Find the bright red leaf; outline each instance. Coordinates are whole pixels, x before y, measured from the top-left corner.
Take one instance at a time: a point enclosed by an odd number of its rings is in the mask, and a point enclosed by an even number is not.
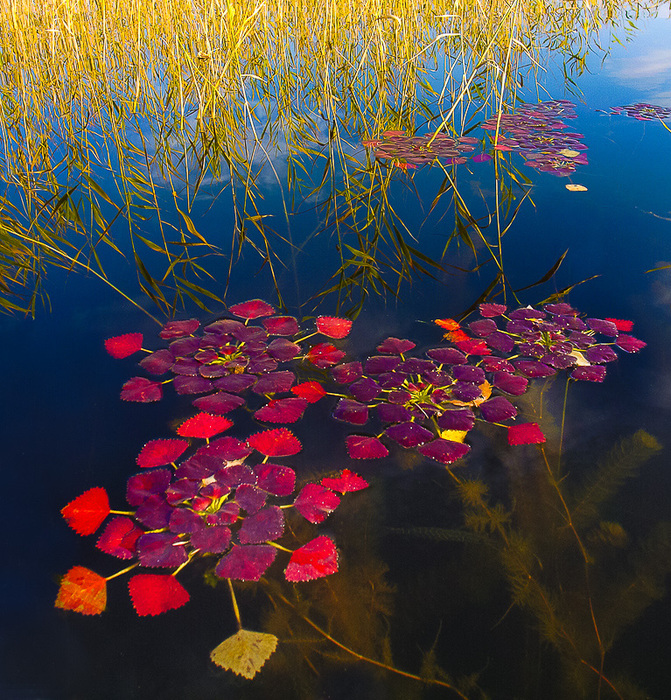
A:
[[[272,316],[275,312],[274,308],[266,302],[260,299],[254,299],[233,306],[229,308],[229,312],[239,317],[249,320],[263,317]]]
[[[352,321],[348,319],[324,316],[319,316],[316,320],[317,330],[328,337],[336,339],[340,339],[346,337],[350,332],[352,325]]]
[[[338,571],[338,558],[335,543],[328,536],[319,536],[293,552],[285,572],[285,576],[288,581],[297,582],[311,580],[329,575]]]
[[[339,350],[333,345],[329,343],[319,343],[310,348],[307,354],[308,359],[317,367],[321,369],[327,368],[337,364],[345,356],[344,352]]]
[[[628,332],[632,330],[634,325],[632,321],[628,320],[619,319],[611,318],[605,318],[604,320],[608,321],[616,325],[617,330],[620,331]]]
[[[293,423],[298,421],[303,415],[308,403],[304,398],[287,398],[272,400],[266,405],[254,412],[254,417],[261,421],[275,423]]]
[[[253,434],[248,438],[247,443],[249,446],[266,456],[275,457],[288,456],[296,454],[303,448],[300,442],[287,428],[277,428]]]
[[[63,576],[57,596],[55,607],[74,611],[87,615],[96,615],[104,611],[107,602],[106,587],[106,579],[87,568],[80,566],[75,566]]]
[[[133,377],[123,385],[120,397],[123,401],[141,402],[145,403],[157,401],[162,398],[162,386],[161,382],[155,382],[143,377]]]
[[[542,443],[547,440],[537,423],[524,423],[513,425],[508,427],[508,441],[510,445],[516,445]]]
[[[322,479],[320,483],[327,488],[342,493],[359,491],[369,486],[367,481],[355,473],[345,468],[338,477],[327,477]]]
[[[131,333],[109,338],[104,341],[106,351],[114,358],[121,359],[129,356],[142,349],[143,336],[142,333]]]
[[[311,403],[315,403],[325,396],[326,392],[322,386],[316,381],[306,381],[291,388],[291,392]]]
[[[135,547],[137,539],[145,532],[137,526],[131,518],[123,516],[111,519],[105,527],[96,544],[99,549],[104,552],[122,559],[131,559],[135,554]]]
[[[190,597],[185,588],[172,575],[152,574],[139,574],[130,578],[128,586],[133,606],[139,616],[156,615],[181,607],[189,601]]]
[[[232,426],[233,422],[222,416],[217,416],[201,412],[183,422],[177,429],[177,434],[183,437],[187,437],[208,439],[219,433],[223,432]]]
[[[320,484],[308,483],[303,487],[294,501],[294,505],[299,513],[309,521],[313,523],[320,523],[324,521],[328,515],[336,509],[340,502],[340,497]]]
[[[61,509],[61,513],[69,526],[80,535],[89,535],[96,531],[110,512],[109,500],[105,489],[101,487],[94,487],[83,493]]]
[[[142,468],[150,468],[164,465],[172,463],[182,455],[185,450],[189,447],[188,441],[177,439],[158,439],[147,442],[136,458],[136,463]]]

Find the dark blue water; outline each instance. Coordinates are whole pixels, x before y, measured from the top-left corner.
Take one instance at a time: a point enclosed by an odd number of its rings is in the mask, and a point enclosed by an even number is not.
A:
[[[281,627],[281,653],[253,682],[240,679],[211,665],[208,652],[236,629],[226,589],[203,584],[203,569],[187,570],[180,579],[192,594],[189,605],[157,618],[138,618],[131,609],[124,578],[109,582],[107,611],[100,617],[84,617],[53,608],[60,576],[77,563],[109,576],[116,564],[65,525],[58,511],[86,488],[105,486],[114,508],[124,508],[126,478],[134,472],[136,455],[146,440],[170,434],[170,421],[189,412],[188,402],[173,395],[157,405],[119,402],[120,385],[135,372],[133,360],[113,360],[104,351],[103,338],[133,331],[157,342],[157,324],[94,277],[51,269],[45,281],[53,309],[39,310],[36,319],[1,317],[4,518],[1,587],[0,697],[11,699],[168,698],[435,698],[455,695],[357,663],[294,618],[282,626],[269,589],[241,586],[240,601],[246,628]],[[656,590],[621,628],[605,658],[608,678],[626,677],[620,696],[665,698],[670,680],[666,655],[671,643],[671,600],[664,584],[671,550],[659,535],[652,564],[642,565],[645,537],[671,520],[671,482],[666,445],[671,421],[671,270],[647,271],[671,263],[671,134],[662,124],[603,114],[612,106],[641,101],[671,106],[669,20],[657,20],[578,81],[576,129],[583,133],[589,160],[570,180],[588,187],[586,192],[569,192],[564,179],[526,169],[534,187],[503,240],[503,261],[511,288],[522,288],[541,278],[568,249],[558,273],[544,285],[520,293],[520,302],[535,304],[557,291],[597,275],[571,291],[569,301],[588,316],[630,319],[648,346],[639,355],[622,355],[602,384],[572,385],[566,417],[563,470],[579,482],[620,439],[642,428],[665,445],[606,505],[601,520],[620,523],[628,535],[627,545],[616,549],[606,571],[634,570]],[[379,658],[386,643],[396,666],[418,674],[424,652],[434,649],[436,662],[453,678],[470,677],[493,698],[575,698],[570,654],[555,655],[530,611],[513,607],[499,562],[487,548],[445,536],[463,522],[453,483],[439,464],[415,461],[400,451],[383,464],[350,461],[342,445],[345,427],[331,422],[325,405],[298,424],[305,451],[291,463],[305,474],[352,467],[371,481],[371,486],[326,523],[343,553],[343,582],[328,589],[306,584],[304,596],[318,596],[313,612],[323,628],[337,610],[333,633],[347,629],[361,653]],[[353,357],[364,358],[386,336],[410,337],[423,347],[440,341],[431,319],[458,315],[471,306],[496,274],[491,261],[469,275],[449,266],[475,267],[467,245],[451,247],[434,279],[416,274],[397,296],[368,294],[345,347]],[[328,231],[312,237],[320,217],[307,201],[291,219],[290,238],[300,251],[278,242],[278,282],[291,314],[340,313],[336,294],[328,295],[318,308],[311,297],[326,287],[338,264],[337,237]],[[388,193],[425,255],[439,261],[451,227],[448,210],[425,216],[444,176],[437,167],[398,174]],[[482,478],[507,505],[527,493],[526,517],[543,521],[543,493],[526,450],[512,463],[476,435],[468,475]],[[259,296],[277,304],[276,287],[257,256],[248,250],[235,267],[226,298],[228,304]],[[460,193],[479,214],[493,205],[494,173],[492,161],[458,166]],[[225,199],[214,205],[204,197],[191,214],[201,230],[227,249],[232,214]],[[265,206],[286,236],[277,188],[269,181]],[[133,269],[117,262],[114,282],[124,289],[133,289]],[[561,419],[562,389],[555,386],[547,396],[548,410]],[[225,309],[208,314],[192,305],[178,315],[212,321]],[[373,598],[381,605],[377,628],[363,620]],[[220,293],[229,262],[224,258],[212,263]],[[551,77],[547,88],[552,98],[568,97]],[[574,560],[554,563],[582,576]],[[488,257],[482,244],[476,243],[479,263]],[[606,588],[594,573],[595,596]],[[157,313],[138,292],[137,303]],[[597,697],[593,682],[583,697]],[[602,697],[615,697],[604,684]],[[304,644],[317,650],[303,656]],[[467,697],[483,697],[463,687]],[[634,695],[633,683],[647,695]]]

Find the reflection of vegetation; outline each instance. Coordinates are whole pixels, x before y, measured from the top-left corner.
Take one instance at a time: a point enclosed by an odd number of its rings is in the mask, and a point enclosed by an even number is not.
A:
[[[413,239],[418,228],[404,220],[391,200],[393,171],[360,161],[351,142],[391,128],[413,129],[421,121],[434,130],[461,133],[471,128],[487,104],[499,108],[514,101],[518,83],[531,78],[546,49],[570,55],[578,71],[595,44],[594,34],[603,24],[622,25],[623,4],[578,5],[560,8],[516,2],[473,6],[436,2],[430,11],[414,2],[395,3],[392,12],[378,5],[333,2],[326,8],[280,3],[197,2],[69,3],[51,6],[22,1],[1,0],[0,9],[2,176],[5,185],[0,233],[0,302],[5,310],[22,309],[34,313],[48,264],[89,270],[106,279],[118,255],[125,256],[137,272],[137,285],[167,315],[185,303],[219,305],[226,290],[220,257],[230,273],[246,248],[256,251],[279,289],[278,273],[305,243],[293,240],[288,225],[295,204],[307,199],[321,202],[319,230],[337,232],[340,256],[332,283],[355,308],[369,292],[394,291],[413,275],[443,272],[436,255],[427,255]],[[479,224],[456,187],[456,177],[449,172],[436,197],[445,213],[454,206],[454,239],[468,242]],[[205,233],[202,201],[223,212],[219,231]],[[263,200],[269,177],[280,198],[285,224]],[[503,206],[513,190],[502,184],[503,192]]]

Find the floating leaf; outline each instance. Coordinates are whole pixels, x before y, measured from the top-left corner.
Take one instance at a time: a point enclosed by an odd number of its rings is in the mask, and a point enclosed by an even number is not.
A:
[[[565,186],[567,190],[575,192],[583,192],[588,190],[589,189],[585,186],[580,184],[574,183],[569,183],[565,185]]]
[[[356,425],[364,425],[368,420],[368,406],[357,401],[344,398],[340,399],[333,413],[334,418],[341,421]]]
[[[217,380],[214,382],[214,386],[217,388],[227,392],[232,392],[236,394],[241,393],[255,384],[258,378],[248,374],[240,373],[242,374],[232,374]]]
[[[320,484],[327,488],[341,493],[358,491],[368,487],[369,485],[367,481],[355,473],[345,468],[338,477],[326,477],[321,480]]]
[[[418,447],[418,451],[425,456],[444,464],[451,464],[466,455],[471,447],[466,443],[442,438],[438,438]]]
[[[416,347],[415,343],[406,339],[400,339],[393,337],[389,337],[379,345],[376,348],[378,352],[385,354],[397,354],[401,355]]]
[[[55,603],[55,607],[81,613],[85,615],[96,615],[104,611],[107,602],[106,579],[87,568],[80,566],[75,566],[66,573],[61,580],[60,586]]]
[[[511,395],[518,396],[524,394],[528,385],[528,380],[524,377],[514,375],[504,371],[496,371],[493,376],[493,385],[497,388],[506,393]]]
[[[443,430],[451,430],[468,431],[473,428],[475,421],[475,417],[472,411],[468,408],[463,408],[459,409],[450,409],[445,411],[438,417],[437,422],[438,426]]]
[[[346,448],[350,457],[354,459],[375,459],[387,457],[389,452],[385,445],[376,437],[361,435],[349,435],[346,439]]]
[[[160,494],[150,494],[144,498],[135,513],[135,518],[146,527],[150,529],[162,529],[167,528],[173,509]],[[129,500],[132,496],[128,496]]]
[[[264,301],[259,299],[249,300],[249,301],[237,304],[229,308],[229,312],[236,316],[249,320],[264,317],[271,316],[275,313],[275,309],[271,305]]]
[[[363,377],[350,385],[350,391],[353,397],[358,401],[366,403],[372,400],[378,396],[382,390],[382,387],[374,380],[369,377]]]
[[[170,482],[172,474],[169,469],[157,469],[132,476],[128,479],[127,486],[127,500],[130,505],[139,506],[150,496],[164,493]]]
[[[361,377],[363,373],[363,369],[360,362],[350,362],[334,367],[331,371],[333,378],[337,383],[346,384],[356,380]]]
[[[491,318],[496,317],[502,315],[506,312],[507,308],[505,305],[493,303],[483,303],[479,305],[480,314],[485,318]]]
[[[196,319],[186,319],[188,320],[175,321],[171,321],[165,324],[159,334],[160,338],[167,339],[179,338],[190,335],[196,331],[200,325],[200,322]]]
[[[110,520],[101,534],[96,544],[99,549],[104,552],[122,559],[130,559],[134,557],[137,539],[142,535],[144,531],[136,525],[131,518],[123,516],[124,517],[116,517]]]
[[[83,493],[61,509],[61,513],[69,526],[80,535],[89,535],[96,531],[110,512],[109,502],[106,490],[101,487],[94,487]]]
[[[573,370],[571,374],[572,379],[596,382],[601,382],[604,380],[606,373],[606,368],[601,365],[590,365],[586,366],[580,366]]]
[[[267,352],[275,359],[281,362],[285,362],[291,360],[300,354],[301,350],[299,345],[284,338],[277,338],[270,343],[267,348]]]
[[[291,392],[310,403],[315,403],[326,395],[325,389],[316,381],[306,381],[291,388]]]
[[[257,420],[274,423],[293,423],[298,421],[303,415],[308,403],[305,399],[299,398],[284,398],[280,399],[272,400],[266,405],[254,412],[254,416]]]
[[[210,392],[213,388],[212,383],[210,380],[201,376],[176,376],[173,381],[174,388],[177,394],[182,395],[205,393]]]
[[[252,484],[242,484],[236,489],[235,500],[248,514],[253,514],[260,510],[265,504],[267,497],[267,493]]]
[[[401,362],[400,357],[385,355],[383,356],[372,356],[367,359],[365,365],[365,370],[366,374],[375,375],[393,371],[398,367]]]
[[[617,353],[608,345],[596,345],[588,348],[584,351],[584,356],[590,363],[601,364],[611,362],[617,359]]]
[[[311,347],[307,354],[309,361],[317,367],[323,369],[336,365],[346,354],[342,351],[338,350],[335,346],[329,343],[320,343]]]
[[[334,493],[320,484],[308,483],[303,487],[294,501],[294,505],[299,513],[309,521],[313,523],[322,523],[330,513],[337,508],[340,502],[340,498]]]
[[[231,461],[243,459],[251,453],[252,449],[244,442],[236,438],[230,436],[227,436],[216,439],[207,446],[201,448],[196,454],[201,454],[215,456],[227,461]]]
[[[161,466],[175,462],[189,446],[188,441],[177,439],[156,439],[146,443],[136,458],[137,465],[142,468],[149,468]]]
[[[537,423],[524,423],[513,425],[508,427],[508,441],[510,445],[516,445],[542,443],[547,440]]]
[[[215,569],[216,575],[223,578],[251,581],[258,581],[263,574],[273,562],[278,551],[274,546],[264,544],[256,545],[251,545],[236,545],[219,561]]]
[[[208,439],[221,432],[225,431],[233,425],[233,422],[224,417],[201,412],[183,422],[176,431],[179,436],[186,437]]]
[[[252,679],[256,675],[276,649],[278,638],[271,634],[256,632],[241,629],[234,635],[230,637],[220,644],[211,652],[210,657],[215,664],[247,679]]]
[[[615,342],[623,351],[630,353],[636,353],[647,345],[645,342],[630,335],[620,335]]]
[[[277,506],[269,506],[260,510],[253,515],[246,517],[238,531],[238,538],[241,544],[256,544],[278,539],[284,533],[284,516],[282,510]]]
[[[195,399],[192,403],[193,406],[206,413],[214,415],[223,415],[243,405],[245,401],[242,397],[222,391]]]
[[[299,326],[296,318],[291,316],[278,316],[280,317],[264,318],[262,323],[269,335],[292,336],[299,332]]]
[[[117,359],[122,359],[129,356],[142,349],[143,333],[129,333],[109,338],[104,341],[106,351],[113,357]]]
[[[186,549],[178,535],[168,532],[152,532],[143,534],[136,543],[136,548],[138,559],[142,566],[168,568],[178,566],[187,561]]]
[[[286,580],[294,582],[306,581],[330,575],[338,571],[338,559],[336,547],[332,539],[322,535],[312,540],[293,552],[285,571]]]
[[[618,319],[612,318],[607,318],[603,319],[610,322],[614,324],[619,331],[630,332],[633,328],[633,322],[629,320]]]
[[[254,466],[254,472],[257,478],[257,486],[261,489],[277,496],[286,496],[294,492],[296,475],[293,469],[286,466],[269,463]]]
[[[253,386],[252,391],[258,394],[266,394],[281,393],[289,391],[295,380],[295,375],[290,371],[280,371],[278,372],[272,372],[259,378],[255,385]]]
[[[464,382],[474,383],[479,385],[483,383],[486,379],[484,370],[482,368],[466,364],[464,365],[455,365],[452,372],[454,378],[459,381]]]
[[[508,400],[503,397],[498,396],[484,402],[479,406],[482,417],[489,422],[501,422],[517,415],[517,410]]]
[[[174,576],[158,574],[139,574],[130,578],[128,586],[132,604],[139,616],[156,615],[178,608],[186,604],[190,598],[189,594],[183,586],[178,582]]]
[[[348,335],[352,326],[352,321],[348,319],[323,316],[316,317],[317,328],[320,333],[334,339],[342,339]]]
[[[404,447],[407,448],[415,447],[429,441],[434,437],[433,433],[417,423],[411,422],[405,422],[390,426],[386,431],[386,435]]]
[[[120,398],[125,401],[140,402],[146,403],[157,401],[162,398],[162,384],[159,382],[155,382],[143,377],[133,377],[123,384]]]
[[[169,349],[160,349],[141,360],[139,364],[143,369],[151,374],[158,375],[163,374],[169,370],[175,361],[175,358]]]
[[[222,524],[218,525],[208,525],[191,534],[190,541],[193,548],[199,550],[204,553],[223,553],[229,548],[231,541],[231,530],[225,525]]]
[[[303,448],[300,442],[287,428],[277,428],[253,434],[248,438],[247,443],[249,446],[267,456],[274,457],[288,456],[296,454]]]
[[[619,332],[616,325],[610,321],[604,319],[588,318],[585,321],[589,327],[592,330],[607,336],[616,337]]]
[[[400,404],[380,403],[377,407],[377,414],[382,422],[391,423],[398,423],[410,420],[411,416],[410,411]]]
[[[174,533],[181,534],[187,533],[192,534],[202,529],[205,525],[203,518],[196,512],[187,507],[174,507],[169,520],[169,530]],[[210,484],[209,486],[219,487],[219,484]]]

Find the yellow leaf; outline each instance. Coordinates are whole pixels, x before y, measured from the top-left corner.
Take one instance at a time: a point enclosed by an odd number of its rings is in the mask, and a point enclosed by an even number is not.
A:
[[[275,650],[279,639],[271,634],[257,632],[241,629],[234,635],[226,639],[211,652],[210,657],[213,662],[224,669],[229,670],[248,679],[252,679],[258,672]]]
[[[463,431],[451,429],[440,431],[440,436],[441,438],[455,442],[463,443],[466,435],[467,435],[467,431]]]
[[[565,157],[572,158],[577,157],[580,153],[581,152],[575,150],[566,148],[559,151],[559,154]]]
[[[587,187],[583,185],[571,183],[567,184],[566,185],[566,189],[570,191],[579,192],[587,191]]]

